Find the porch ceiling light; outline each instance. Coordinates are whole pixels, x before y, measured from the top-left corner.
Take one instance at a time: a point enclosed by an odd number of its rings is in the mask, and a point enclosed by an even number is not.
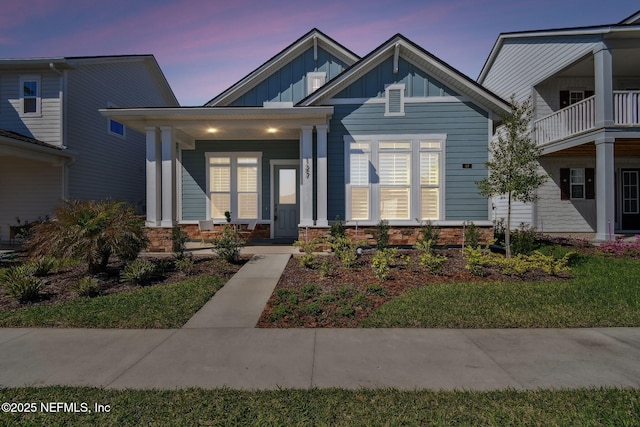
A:
[[[267,132],[273,134],[277,132],[277,129],[272,127],[268,127],[270,128],[267,128]]]
[[[207,130],[207,133],[217,133],[218,131],[218,129],[213,127],[209,127]]]

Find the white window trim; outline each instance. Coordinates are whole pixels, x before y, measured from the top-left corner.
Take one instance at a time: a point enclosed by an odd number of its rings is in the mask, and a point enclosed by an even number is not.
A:
[[[124,124],[110,118],[108,118],[107,121],[107,132],[108,134],[116,137],[122,139],[126,139],[126,127]],[[123,128],[123,133],[121,134],[112,131],[111,128],[111,123],[114,122],[121,124]],[[110,102],[107,102],[107,108],[119,108],[119,106]]]
[[[306,82],[307,80],[307,95],[310,95],[321,87],[326,83],[326,72],[308,72],[306,78],[307,76]],[[316,77],[317,78],[320,77],[324,80],[323,81],[319,88],[313,89],[312,84],[312,83]]]
[[[585,168],[570,168],[569,179],[569,187],[570,199],[573,200],[585,200],[586,198],[586,173]],[[575,170],[582,170],[582,174],[583,180],[582,184],[575,184],[571,181],[572,173]],[[581,185],[582,187],[582,197],[574,197],[573,192],[573,186],[576,185]]]
[[[351,197],[350,172],[350,144],[360,142],[370,142],[370,161],[373,171],[378,169],[379,141],[411,141],[411,177],[410,220],[389,220],[389,225],[416,225],[416,218],[420,222],[421,205],[420,201],[421,187],[419,176],[420,172],[420,142],[425,140],[436,141],[440,142],[439,157],[439,170],[438,219],[433,223],[445,221],[446,166],[446,134],[405,134],[391,135],[385,134],[383,135],[344,135],[344,146],[345,158],[344,162],[345,174],[345,216],[347,225],[376,225],[380,220],[380,213],[379,184],[371,181],[371,173],[369,187],[369,220],[351,220],[351,208],[350,203]]]
[[[41,77],[38,75],[25,75],[20,77],[19,88],[19,105],[18,110],[21,117],[42,117],[42,92]],[[24,113],[24,82],[36,81],[37,85],[37,96],[35,97],[36,101],[36,111],[32,112]]]
[[[215,157],[229,157],[231,162],[230,167],[230,199],[231,221],[235,223],[248,223],[254,220],[249,218],[238,219],[237,216],[238,193],[237,188],[237,157],[257,157],[257,218],[254,219],[258,221],[262,219],[261,213],[262,211],[262,152],[205,152],[206,181],[206,219],[211,219],[215,223],[226,223],[226,219],[215,219],[211,218],[210,176],[210,158]]]
[[[405,84],[391,84],[385,87],[385,116],[405,116]],[[400,90],[400,112],[389,112],[389,95],[391,90]]]

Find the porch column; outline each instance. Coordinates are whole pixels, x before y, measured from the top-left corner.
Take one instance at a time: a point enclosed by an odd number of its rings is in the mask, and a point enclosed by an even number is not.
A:
[[[612,55],[610,50],[605,43],[600,43],[600,45],[594,49],[595,96],[595,124],[597,128],[613,126],[614,122],[613,111],[613,82]]]
[[[161,144],[158,135],[157,127],[145,127],[146,135],[146,227],[156,227],[160,226],[161,212],[161,164],[159,161],[161,150]]]
[[[327,125],[316,125],[317,139],[317,174],[316,172],[317,181],[316,185],[317,191],[316,214],[317,212],[316,225],[325,227],[328,226],[327,213],[328,180],[327,163]]]
[[[615,226],[615,188],[614,177],[615,173],[614,162],[614,144],[615,138],[611,137],[606,137],[604,134],[597,137],[595,142],[596,148],[596,193],[597,221],[596,240],[606,241],[612,238]]]
[[[313,226],[313,137],[313,126],[304,126],[301,128],[300,149],[300,213],[300,226]]]
[[[175,213],[176,209],[175,190],[175,169],[176,151],[173,136],[173,129],[170,127],[161,127],[162,165],[162,184],[161,188],[162,194],[162,214],[161,227],[174,227],[176,216]]]

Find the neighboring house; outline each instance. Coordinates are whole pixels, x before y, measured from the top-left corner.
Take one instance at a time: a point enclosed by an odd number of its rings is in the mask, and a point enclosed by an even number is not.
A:
[[[528,223],[545,232],[572,233],[594,233],[597,240],[609,240],[614,233],[639,232],[640,227],[640,12],[616,24],[591,27],[558,29],[500,34],[478,79],[479,84],[507,99],[513,94],[520,102],[530,97],[535,108],[534,137],[543,153],[540,163],[541,169],[551,177],[538,191],[538,201],[533,205],[517,204],[513,224]],[[494,218],[505,217],[505,202],[498,197],[495,202]]]
[[[9,239],[9,227],[17,225],[17,219],[30,222],[51,215],[54,207],[64,199],[111,199],[128,201],[142,213],[145,208],[145,136],[127,128],[119,122],[107,119],[99,113],[100,109],[115,106],[178,106],[177,101],[153,55],[81,57],[0,60],[0,240]]]
[[[350,227],[372,227],[385,218],[393,228],[408,228],[414,237],[420,222],[430,220],[439,225],[455,229],[458,242],[464,221],[491,226],[491,213],[487,199],[479,195],[475,182],[486,176],[487,147],[495,126],[494,120],[509,111],[509,104],[401,35],[395,35],[362,59],[315,28],[202,107],[172,108],[125,108],[101,110],[105,116],[147,134],[147,226],[161,230],[181,224],[193,236],[201,219],[223,224],[228,210],[234,223],[256,223],[266,238],[297,238],[327,231],[328,224],[338,216]]]

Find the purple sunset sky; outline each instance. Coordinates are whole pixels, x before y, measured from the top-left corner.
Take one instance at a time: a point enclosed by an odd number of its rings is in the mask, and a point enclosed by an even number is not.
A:
[[[616,23],[636,12],[640,5],[631,0],[460,0],[386,1],[228,0],[122,0],[98,1],[76,0],[20,0],[3,4],[0,16],[0,58],[22,58],[135,54],[154,54],[182,106],[201,105],[237,81],[314,27],[319,29],[357,54],[363,56],[395,34],[400,33],[473,79],[477,77],[499,33],[506,32]]]

